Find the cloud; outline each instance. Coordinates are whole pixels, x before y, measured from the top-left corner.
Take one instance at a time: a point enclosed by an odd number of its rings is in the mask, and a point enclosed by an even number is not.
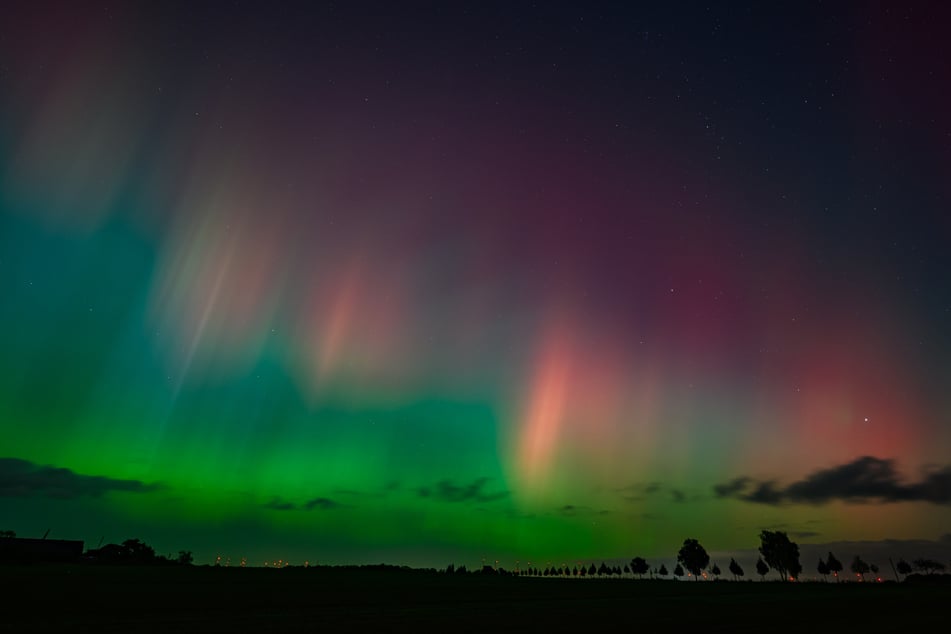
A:
[[[611,514],[610,510],[604,509],[598,510],[588,506],[582,506],[570,504],[566,504],[558,508],[555,512],[560,515],[567,517],[594,515],[603,516]]]
[[[384,484],[381,488],[375,491],[371,490],[361,490],[342,488],[337,488],[332,491],[333,494],[350,498],[360,498],[379,499],[384,498],[393,493],[399,491],[401,487],[401,482],[394,480],[390,480]]]
[[[660,482],[648,482],[629,485],[616,490],[626,500],[632,502],[636,502],[645,500],[649,496],[661,491],[663,487]]]
[[[110,492],[146,493],[162,489],[163,485],[155,483],[150,484],[139,480],[116,479],[105,476],[78,474],[67,468],[36,464],[30,461],[14,458],[0,458],[0,497],[43,497],[59,499],[74,499],[84,497],[99,497]]]
[[[429,498],[440,501],[453,503],[462,502],[490,502],[502,499],[510,494],[506,491],[486,492],[486,487],[489,482],[489,478],[481,477],[468,484],[458,485],[446,479],[441,480],[433,486],[420,487],[417,492],[420,497]]]
[[[342,507],[341,504],[328,498],[318,497],[304,503],[303,508],[307,510],[319,509],[320,510],[333,510]]]
[[[819,536],[822,534],[815,531],[793,531],[791,534],[792,537],[799,539],[806,539]]]
[[[745,489],[751,481],[749,477],[738,477],[728,482],[720,484],[714,485],[713,489],[715,497],[734,497]]]
[[[856,503],[876,502],[881,503],[920,501],[936,504],[951,504],[951,465],[935,470],[926,471],[920,481],[908,483],[902,481],[895,469],[893,460],[864,456],[843,465],[817,471],[785,487],[779,486],[775,480],[757,481],[748,477],[740,477],[713,487],[715,497],[737,499],[749,502],[772,505],[791,503],[820,505],[835,500]]]
[[[291,502],[281,500],[280,498],[274,497],[270,501],[263,505],[266,508],[279,511],[289,511],[297,509],[297,505]]]
[[[262,506],[270,510],[283,511],[292,511],[301,510],[305,511],[318,510],[332,510],[342,508],[346,506],[331,499],[323,497],[317,497],[300,504],[284,500],[276,496]]]

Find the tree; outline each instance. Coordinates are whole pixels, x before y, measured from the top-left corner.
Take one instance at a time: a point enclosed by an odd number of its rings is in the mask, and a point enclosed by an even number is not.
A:
[[[668,570],[664,564],[663,563],[657,571],[657,574],[662,577],[666,577],[669,573]]]
[[[780,574],[784,582],[791,578],[797,578],[802,569],[799,560],[799,549],[797,544],[789,540],[785,531],[769,531],[765,530],[760,533],[761,544],[759,551],[766,563]]]
[[[930,575],[938,571],[944,571],[946,568],[944,564],[935,560],[920,558],[912,562],[915,569],[926,573]]]
[[[678,554],[678,562],[683,564],[684,568],[690,572],[698,578],[703,569],[705,569],[709,563],[709,555],[696,539],[686,539]]]
[[[129,561],[142,562],[150,562],[155,559],[155,552],[153,548],[140,540],[141,539],[127,539],[121,545],[125,552]]]
[[[912,572],[912,568],[910,564],[906,561],[904,559],[900,559],[896,565],[897,572],[902,575],[906,576]]]
[[[191,565],[193,562],[193,556],[192,551],[180,550],[176,562],[181,565]],[[453,568],[452,564],[450,564],[450,568]],[[447,572],[451,572],[448,569]]]
[[[876,579],[876,580],[880,581],[879,573],[880,569],[877,565],[873,563],[874,564],[870,564],[870,570]]]
[[[761,580],[765,581],[765,576],[769,571],[769,566],[765,563],[761,557],[756,561],[756,567],[757,573],[761,576]]]
[[[14,538],[17,536],[16,535],[15,531],[11,530],[4,530],[0,531],[0,538]]]
[[[603,561],[602,563],[598,570],[598,575],[603,577],[603,576],[611,574],[609,569]]]
[[[841,562],[835,557],[830,550],[827,557],[826,564],[831,573],[835,576],[838,583],[839,581],[839,573],[843,571],[843,566]]]
[[[736,581],[738,578],[744,576],[744,571],[740,565],[735,561],[732,557],[728,568]]]
[[[826,580],[827,576],[830,572],[828,565],[821,557],[818,562],[817,569],[818,573],[823,576],[824,580]]]
[[[870,571],[869,565],[865,562],[857,555],[856,555],[853,561],[850,566],[851,571],[862,578],[864,582],[864,575]]]
[[[598,571],[594,564],[592,563],[588,569],[588,576],[592,576],[596,575]]]
[[[682,566],[678,563],[675,567],[673,571],[673,575],[678,578],[682,578],[684,574],[684,570]]]
[[[649,571],[649,566],[648,562],[644,559],[640,557],[635,557],[630,564],[630,568],[633,574],[637,574],[640,578],[644,574]]]
[[[715,562],[710,571],[713,576],[718,579],[719,575],[721,574],[721,570]]]

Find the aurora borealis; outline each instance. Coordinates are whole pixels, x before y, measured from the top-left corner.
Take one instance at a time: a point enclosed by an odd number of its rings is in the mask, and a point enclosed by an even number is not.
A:
[[[163,553],[190,547],[199,561],[230,558],[433,564],[671,555],[688,535],[719,551],[751,547],[760,529],[781,526],[805,544],[849,540],[939,540],[951,528],[951,132],[946,9],[911,5],[633,6],[507,3],[269,4],[211,3],[100,6],[21,4],[7,8],[0,35],[0,528],[96,541],[142,537]]]

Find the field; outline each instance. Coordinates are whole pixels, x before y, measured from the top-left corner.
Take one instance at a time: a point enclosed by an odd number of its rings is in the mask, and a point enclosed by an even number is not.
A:
[[[894,632],[925,628],[947,631],[951,586],[898,584],[760,583],[523,578],[473,575],[463,577],[395,570],[351,569],[262,569],[177,567],[34,566],[0,568],[2,600],[0,630],[14,632],[65,631],[113,632],[304,631],[574,631],[593,632],[604,628],[642,632],[704,631],[725,632],[830,631],[837,632]]]

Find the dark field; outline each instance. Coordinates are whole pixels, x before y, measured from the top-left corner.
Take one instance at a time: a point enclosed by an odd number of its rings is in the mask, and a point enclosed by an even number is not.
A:
[[[608,626],[612,631],[671,632],[679,630],[733,632],[821,631],[832,632],[899,632],[928,627],[930,631],[947,631],[951,621],[951,585],[691,582],[460,576],[380,570],[197,568],[157,567],[34,566],[30,567],[0,567],[0,630],[15,632],[58,631],[120,632],[133,631],[407,631],[598,631]]]

